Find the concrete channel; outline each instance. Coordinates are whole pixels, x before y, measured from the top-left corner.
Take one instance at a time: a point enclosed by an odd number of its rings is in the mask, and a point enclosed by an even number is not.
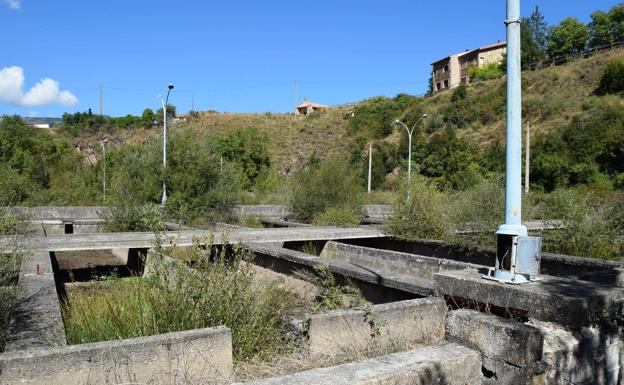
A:
[[[315,228],[285,221],[283,217],[268,215],[266,230],[237,229],[240,241],[255,254],[255,264],[287,276],[323,265],[338,279],[353,283],[373,305],[370,309],[335,310],[292,321],[309,356],[338,356],[348,348],[364,350],[374,347],[387,353],[377,357],[362,357],[353,362],[255,380],[251,384],[551,384],[624,384],[624,352],[620,328],[624,321],[624,281],[621,263],[550,254],[543,255],[542,280],[521,287],[481,279],[482,269],[493,265],[493,250],[463,247],[438,241],[407,242],[385,237],[376,229]],[[231,332],[225,326],[123,340],[68,346],[65,339],[59,299],[65,281],[88,281],[92,274],[107,274],[112,268],[129,275],[142,273],[151,238],[143,234],[114,234],[118,242],[106,241],[111,236],[99,233],[106,208],[43,208],[30,210],[34,234],[29,240],[36,247],[23,261],[18,283],[25,288],[4,351],[0,356],[0,384],[228,383],[232,382],[233,369]],[[108,265],[96,262],[75,267],[71,277],[60,256],[68,250],[102,250],[106,245],[117,262]],[[172,239],[189,239],[199,231],[170,223]],[[52,220],[73,224],[73,234],[57,235],[50,228]],[[414,347],[390,353],[394,347],[408,340]],[[240,212],[264,213],[256,206]]]

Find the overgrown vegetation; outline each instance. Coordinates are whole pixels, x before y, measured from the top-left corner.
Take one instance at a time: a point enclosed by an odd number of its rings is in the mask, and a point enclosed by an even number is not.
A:
[[[21,291],[17,283],[20,270],[23,252],[17,250],[9,254],[8,253],[0,254],[0,352],[4,351],[6,337],[10,327],[13,313],[19,295]],[[25,230],[24,218],[18,215],[11,214],[7,212],[0,212],[0,235],[10,235],[14,236],[23,235]]]
[[[493,176],[462,192],[450,191],[439,191],[425,178],[417,178],[412,185],[410,199],[400,198],[396,210],[385,226],[387,233],[406,239],[441,239],[456,243],[484,246],[494,248],[496,240],[494,233],[499,225],[503,223],[504,203],[504,185],[502,177]],[[561,221],[562,229],[550,230],[543,233],[543,250],[550,252],[607,259],[624,259],[624,193],[601,189],[600,185],[573,188],[559,189],[549,193],[537,191],[523,196],[523,218],[527,220],[532,219]]]
[[[327,224],[331,223],[338,224],[353,224],[359,222],[359,216],[361,215],[363,199],[363,191],[357,170],[346,160],[338,158],[329,158],[323,161],[312,159],[306,168],[298,172],[293,176],[290,199],[291,213],[294,219],[306,222],[315,222]]]
[[[251,262],[252,254],[237,245],[230,245],[214,253],[212,247],[196,245],[180,264],[168,262],[163,250],[157,247],[151,257],[150,274],[147,278],[113,279],[104,282],[105,287],[93,290],[75,288],[69,291],[69,302],[63,309],[67,339],[72,344],[143,336],[222,325],[231,328],[234,358],[239,361],[255,358],[266,359],[289,348],[284,317],[294,304],[294,294],[286,290],[276,281],[256,279]]]

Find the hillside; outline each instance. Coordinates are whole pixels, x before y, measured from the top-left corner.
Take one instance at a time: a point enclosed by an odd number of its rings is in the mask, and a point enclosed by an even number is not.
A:
[[[399,144],[403,139],[404,131],[391,128],[392,116],[407,120],[417,112],[425,112],[430,116],[424,123],[424,133],[428,138],[448,127],[448,115],[453,114],[462,122],[456,130],[458,136],[469,140],[482,148],[495,142],[504,143],[505,115],[505,78],[495,80],[483,81],[469,86],[463,114],[459,114],[451,100],[453,91],[443,93],[427,98],[413,98],[413,102],[406,108],[380,114],[387,123],[390,134],[385,137],[375,137],[366,126],[350,128],[350,119],[364,107],[373,105],[381,99],[391,103],[395,99],[375,98],[362,101],[353,108],[334,109],[317,115],[296,118],[288,114],[255,114],[204,112],[187,122],[172,122],[171,131],[187,127],[194,130],[222,135],[235,128],[254,126],[270,137],[269,151],[272,163],[278,171],[286,175],[299,168],[314,154],[322,158],[330,155],[339,154],[350,156],[359,138],[372,139],[377,143]],[[614,103],[624,103],[620,96],[597,97],[593,95],[598,85],[605,66],[612,60],[624,60],[624,48],[603,52],[591,57],[540,70],[523,72],[523,120],[531,123],[533,137],[566,125],[575,117],[590,109],[598,99],[608,99]],[[92,165],[99,159],[100,143],[103,138],[109,139],[109,147],[116,148],[124,144],[141,144],[149,137],[162,134],[159,129],[122,129],[109,133],[84,134],[73,139],[74,146],[89,155]]]
[[[272,164],[282,173],[288,173],[301,167],[313,154],[322,157],[338,154],[347,154],[352,140],[347,133],[348,121],[344,117],[350,110],[342,108],[332,110],[319,114],[295,117],[287,114],[240,114],[209,112],[201,113],[199,117],[179,125],[185,125],[199,131],[204,130],[220,135],[239,127],[255,127],[269,136],[270,140],[269,148]]]
[[[567,124],[576,116],[589,109],[597,97],[593,95],[598,87],[605,67],[611,60],[624,60],[624,49],[603,52],[591,57],[570,62],[566,64],[539,70],[523,72],[523,121],[531,123],[532,133],[537,135]],[[496,80],[484,81],[469,86],[468,102],[478,108],[479,115],[475,121],[468,124],[457,133],[461,136],[470,139],[482,147],[498,140],[504,141],[505,117],[505,96],[506,78]],[[431,115],[426,127],[429,134],[443,128],[435,125],[441,121],[443,110],[451,104],[452,91],[434,96],[425,100],[422,108]],[[615,95],[612,100],[624,104],[623,98]]]

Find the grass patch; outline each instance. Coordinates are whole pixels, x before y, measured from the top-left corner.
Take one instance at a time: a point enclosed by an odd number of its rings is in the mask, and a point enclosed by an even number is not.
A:
[[[9,330],[13,313],[20,291],[18,284],[18,280],[22,259],[23,253],[16,251],[10,254],[0,254],[0,352],[4,351],[6,337]],[[24,234],[26,230],[25,218],[5,213],[0,214],[0,234],[18,236]]]
[[[201,247],[197,245],[188,253],[184,253],[186,260],[182,263],[166,263],[167,258],[158,247],[150,257],[155,261],[149,277],[109,281],[104,289],[95,291],[70,289],[68,305],[62,307],[68,341],[73,344],[145,336],[163,333],[224,325],[232,329],[234,360],[265,359],[292,348],[287,337],[287,323],[284,318],[295,304],[295,295],[275,281],[254,279],[254,271],[251,263],[252,255],[238,246],[222,248],[220,252],[213,252],[211,247]]]

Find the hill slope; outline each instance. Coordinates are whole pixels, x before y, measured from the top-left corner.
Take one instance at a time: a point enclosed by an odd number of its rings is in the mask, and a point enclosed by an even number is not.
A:
[[[379,97],[360,102],[356,107],[334,109],[317,115],[296,118],[288,114],[245,114],[205,112],[187,122],[172,122],[172,131],[184,127],[222,135],[235,128],[254,126],[269,136],[271,161],[280,172],[287,174],[302,166],[312,154],[322,157],[336,154],[350,156],[358,137],[375,138],[366,127],[350,128],[352,113],[358,114],[359,108],[378,102]],[[593,95],[598,85],[605,66],[612,60],[624,60],[624,49],[616,49],[565,64],[540,70],[523,72],[523,120],[532,124],[532,135],[538,135],[568,124],[575,117],[590,109],[599,97]],[[459,114],[452,101],[452,91],[443,93],[427,98],[414,98],[414,102],[397,114],[397,118],[408,119],[416,112],[426,112],[430,115],[424,125],[425,133],[430,136],[447,128],[450,113],[461,122],[456,134],[483,147],[497,141],[504,143],[505,121],[505,78],[480,82],[469,86],[463,112]],[[150,136],[161,135],[160,129],[147,129],[117,130],[110,134],[88,134],[74,139],[74,145],[89,153],[94,153],[92,163],[99,157],[100,141],[105,137],[109,138],[111,148],[127,143],[140,143]],[[377,142],[398,143],[403,139],[404,131],[390,128],[392,119],[385,115],[390,133],[387,137],[373,139]],[[601,97],[624,106],[624,100],[619,96]]]

